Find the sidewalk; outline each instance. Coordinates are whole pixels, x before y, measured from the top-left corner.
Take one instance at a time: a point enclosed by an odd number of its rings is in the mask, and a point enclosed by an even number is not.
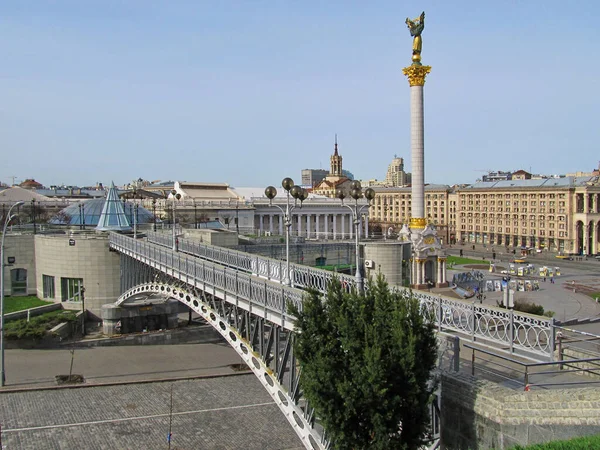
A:
[[[123,346],[113,347],[99,347],[74,349],[73,374],[80,374],[84,376],[86,385],[121,382],[155,380],[188,377],[227,375],[237,373],[231,366],[243,362],[228,344],[177,344],[172,345]],[[66,348],[56,350],[5,350],[6,390],[13,388],[30,388],[56,386],[55,375],[68,374],[71,362],[71,352]]]

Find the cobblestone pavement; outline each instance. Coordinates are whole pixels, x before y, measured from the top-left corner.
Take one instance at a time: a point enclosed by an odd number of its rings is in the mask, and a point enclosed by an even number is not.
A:
[[[274,449],[299,449],[303,448],[294,431],[268,394],[252,374],[231,377],[109,386],[92,386],[83,388],[0,393],[0,422],[2,426],[2,449],[126,449],[167,449],[171,388],[173,393],[172,436],[171,449]]]

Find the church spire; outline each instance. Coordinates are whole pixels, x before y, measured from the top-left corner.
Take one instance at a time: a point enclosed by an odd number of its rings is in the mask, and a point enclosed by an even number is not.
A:
[[[335,135],[334,155],[334,156],[338,156],[338,151],[337,136],[337,132]]]
[[[337,134],[335,134],[335,138],[334,153],[330,159],[331,167],[329,176],[342,177],[342,157],[340,156],[338,151]]]

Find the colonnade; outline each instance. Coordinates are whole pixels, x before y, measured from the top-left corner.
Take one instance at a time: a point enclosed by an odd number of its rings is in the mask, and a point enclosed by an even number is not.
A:
[[[336,240],[349,239],[353,239],[355,235],[355,227],[352,213],[349,209],[347,213],[321,213],[294,211],[292,213],[292,225],[290,229],[290,234],[296,236],[301,236],[310,239],[332,239]],[[267,232],[282,235],[285,233],[284,224],[284,215],[280,212],[274,212],[270,213],[259,213],[255,215],[257,221],[256,227],[261,235]],[[359,233],[359,239],[369,235],[369,224],[368,215],[365,214],[360,216]]]
[[[411,277],[411,284],[415,286],[427,285],[426,268],[426,263],[430,261],[434,263],[433,259],[423,258],[412,258]],[[446,257],[437,257],[435,264],[436,276],[431,279],[438,285],[447,283],[446,274]]]

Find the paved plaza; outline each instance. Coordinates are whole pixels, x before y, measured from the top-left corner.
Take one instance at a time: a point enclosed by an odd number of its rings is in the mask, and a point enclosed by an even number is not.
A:
[[[563,321],[575,318],[582,319],[589,319],[600,318],[600,304],[582,292],[600,291],[600,263],[592,258],[587,261],[580,262],[560,260],[552,256],[540,255],[527,257],[527,262],[532,264],[537,268],[541,266],[555,267],[559,266],[562,274],[554,279],[555,283],[551,283],[548,277],[544,283],[542,276],[524,276],[523,279],[535,279],[539,281],[540,290],[536,291],[524,292],[515,292],[515,299],[526,300],[543,306],[546,311],[554,311],[556,320]],[[475,252],[463,248],[465,257],[479,258],[484,257],[490,260],[491,256],[491,250],[477,247]],[[498,252],[496,262],[499,270],[508,268],[510,261],[514,256]],[[486,292],[486,298],[484,304],[495,306],[502,297],[502,292]],[[451,282],[453,274],[471,270],[464,267],[458,266],[453,270],[448,270],[448,278]],[[498,272],[490,273],[484,270],[483,274],[486,279],[501,279],[504,275]],[[449,254],[458,255],[459,248],[448,249]],[[595,326],[590,327],[600,334],[600,322]],[[519,279],[513,275],[513,279]]]
[[[124,449],[131,450],[166,449],[169,424],[171,419],[172,438],[171,449],[299,449],[303,447],[288,422],[262,386],[251,373],[246,375],[190,380],[89,387],[73,389],[38,390],[0,393],[0,422],[2,426],[2,449]],[[170,415],[171,388],[173,393],[173,407]]]

